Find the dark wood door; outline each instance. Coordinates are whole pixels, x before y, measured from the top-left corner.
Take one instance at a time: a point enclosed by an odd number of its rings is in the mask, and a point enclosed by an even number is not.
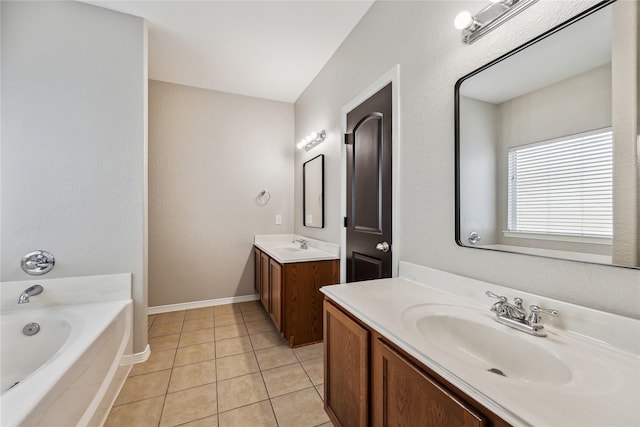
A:
[[[347,229],[346,246],[347,282],[384,278],[392,276],[392,206],[391,202],[392,182],[392,87],[391,83],[347,114],[347,135],[345,136],[347,145],[347,218],[345,222]]]
[[[487,420],[483,415],[433,380],[413,364],[384,343],[378,338],[373,345],[372,370],[372,388],[373,392],[372,407],[373,427],[429,426],[448,427],[478,427],[487,426]]]
[[[369,425],[368,391],[369,387],[369,331],[358,324],[325,299],[324,308],[324,339],[325,409],[336,426],[342,426],[365,427]]]

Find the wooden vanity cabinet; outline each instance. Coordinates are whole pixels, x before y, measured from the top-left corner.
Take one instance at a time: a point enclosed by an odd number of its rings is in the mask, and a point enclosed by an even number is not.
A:
[[[254,247],[255,267],[255,289],[260,297],[260,301],[279,331],[281,331],[282,307],[282,302],[281,298],[282,292],[282,269],[281,265],[269,257],[269,255]]]
[[[271,313],[271,306],[270,302],[271,286],[270,280],[269,269],[270,264],[269,262],[270,258],[267,254],[260,252],[260,299],[262,304],[267,312],[267,313]]]
[[[258,248],[254,247],[253,249],[254,255],[254,284],[256,293],[261,299],[261,286],[262,282],[261,271],[261,252]]]
[[[369,350],[370,332],[333,305],[325,302],[324,323],[324,394],[325,408],[333,421],[339,420],[341,425],[345,426],[364,427],[368,426],[369,410],[368,401],[369,379]]]
[[[282,325],[282,290],[283,288],[282,265],[269,257],[269,273],[270,295],[270,305],[269,314],[277,329],[279,331],[283,332]]]
[[[254,246],[255,268],[255,287],[260,297],[261,302],[279,332],[288,342],[290,346],[294,347],[319,342],[323,339],[322,306],[323,297],[319,290],[323,286],[338,283],[340,274],[339,269],[339,260],[333,260],[287,263],[282,264],[258,248]]]
[[[510,425],[456,388],[434,372],[388,341],[379,333],[358,321],[325,297],[324,307],[325,335],[325,409],[335,426],[371,426],[376,427],[415,426],[506,427]]]
[[[397,352],[380,338],[376,338],[373,348],[372,357],[372,418],[374,427],[422,425],[429,426],[453,426],[480,427],[488,425],[488,420],[482,414],[424,372],[416,365]]]

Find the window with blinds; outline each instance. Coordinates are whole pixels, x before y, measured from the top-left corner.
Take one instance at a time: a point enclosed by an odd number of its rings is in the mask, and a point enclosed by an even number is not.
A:
[[[508,231],[513,232],[565,236],[605,238],[612,238],[612,132],[610,128],[599,130],[513,148],[508,151]]]

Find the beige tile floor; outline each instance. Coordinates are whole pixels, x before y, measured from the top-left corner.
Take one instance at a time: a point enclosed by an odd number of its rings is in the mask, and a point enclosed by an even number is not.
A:
[[[200,426],[215,427],[236,426],[323,427],[332,425],[323,408],[323,356],[321,343],[291,350],[276,331],[271,321],[258,301],[166,313],[149,316],[149,340],[151,355],[147,361],[134,366],[110,413],[105,426]]]

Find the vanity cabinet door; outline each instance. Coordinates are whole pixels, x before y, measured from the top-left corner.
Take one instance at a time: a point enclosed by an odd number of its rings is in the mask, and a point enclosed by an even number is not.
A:
[[[262,281],[261,272],[261,251],[254,246],[254,284],[256,292],[260,297],[261,293],[261,279]]]
[[[373,343],[372,366],[372,422],[373,427],[384,426],[432,426],[445,427],[462,426],[466,427],[477,426],[488,426],[487,419],[479,412],[464,402],[426,374],[410,361],[385,344],[382,340],[378,339]]]
[[[325,383],[324,387],[325,409],[334,423],[339,426],[360,426],[364,427],[368,425],[369,405],[369,331],[361,326],[325,299],[324,306],[324,361]]]
[[[282,276],[282,266],[277,261],[270,259],[269,271],[270,293],[270,309],[269,314],[276,327],[279,332],[282,332],[282,293],[283,289]]]
[[[261,253],[260,259],[261,261],[261,281],[260,298],[263,306],[268,314],[270,311],[270,300],[269,271],[269,264],[270,258],[266,253]]]

